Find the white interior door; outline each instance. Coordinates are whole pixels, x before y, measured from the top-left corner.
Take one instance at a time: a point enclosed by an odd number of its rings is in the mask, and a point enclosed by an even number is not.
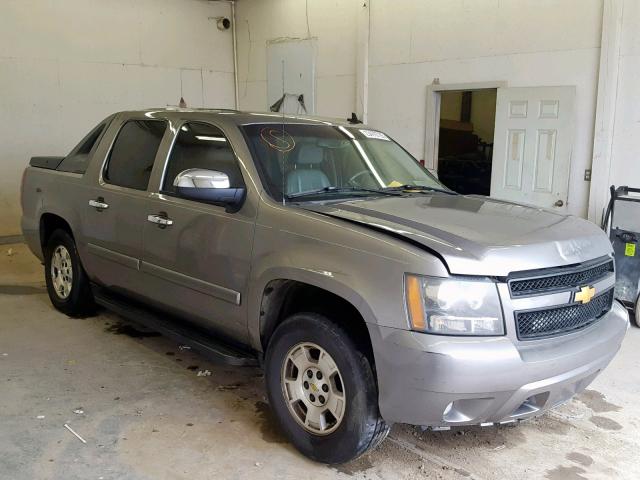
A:
[[[574,124],[574,108],[575,86],[559,87],[498,88],[497,95],[491,186],[491,196],[497,198],[565,211],[567,204],[568,184],[573,142]]]

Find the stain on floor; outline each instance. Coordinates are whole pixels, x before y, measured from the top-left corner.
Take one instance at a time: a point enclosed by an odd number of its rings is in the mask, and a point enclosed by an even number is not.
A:
[[[566,455],[567,460],[568,460],[586,467],[590,466],[594,463],[593,459],[589,456],[578,452],[572,452]]]
[[[547,471],[545,477],[551,480],[587,480],[588,477],[581,475],[587,472],[582,468],[575,466],[568,467],[564,466],[557,466],[556,468]]]
[[[287,440],[281,430],[274,416],[268,403],[261,401],[257,401],[255,404],[256,412],[260,421],[260,429],[263,440],[269,443],[287,443]]]
[[[607,401],[605,395],[595,390],[586,390],[576,398],[583,403],[583,404],[597,413],[614,412],[620,411],[621,407],[612,403]]]
[[[624,427],[615,421],[606,417],[600,416],[592,416],[590,419],[591,422],[600,428],[607,430],[616,431],[620,430]]]
[[[118,335],[126,335],[133,338],[139,338],[158,337],[162,335],[157,332],[149,331],[145,330],[141,330],[137,328],[132,325],[124,323],[117,323],[105,328],[105,332],[112,333]]]
[[[374,465],[368,455],[365,455],[347,463],[342,464],[335,467],[337,471],[347,475],[354,476],[364,472],[374,467]]]

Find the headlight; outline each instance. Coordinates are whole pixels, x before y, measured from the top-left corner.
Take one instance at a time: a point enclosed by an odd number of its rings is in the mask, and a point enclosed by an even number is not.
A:
[[[504,325],[501,306],[496,285],[492,282],[487,280],[461,280],[419,276],[407,274],[405,278],[405,291],[408,313],[411,326],[414,330],[435,334],[477,336],[489,336],[504,335]]]

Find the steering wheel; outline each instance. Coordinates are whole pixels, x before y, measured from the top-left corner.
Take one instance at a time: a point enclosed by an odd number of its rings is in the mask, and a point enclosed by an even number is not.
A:
[[[363,176],[368,174],[369,175],[373,178],[375,184],[375,177],[373,174],[370,170],[363,170],[359,172],[350,177],[347,183],[352,186],[364,186],[359,182],[356,180]]]

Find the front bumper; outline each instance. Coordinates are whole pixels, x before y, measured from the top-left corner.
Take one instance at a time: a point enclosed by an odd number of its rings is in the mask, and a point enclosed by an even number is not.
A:
[[[593,325],[579,332],[548,339],[521,342],[509,337],[453,337],[432,335],[368,324],[374,351],[379,389],[379,406],[382,417],[389,423],[405,423],[435,427],[508,422],[537,415],[564,402],[584,390],[609,363],[619,349],[628,326],[628,312],[616,301],[612,310]]]

